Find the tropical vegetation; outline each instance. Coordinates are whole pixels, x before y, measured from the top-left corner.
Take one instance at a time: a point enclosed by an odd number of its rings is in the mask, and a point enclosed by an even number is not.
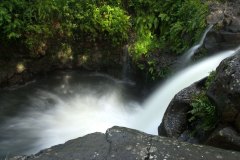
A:
[[[129,43],[129,50],[132,57],[139,67],[146,70],[156,77],[162,75],[165,71],[160,71],[155,69],[157,62],[156,58],[160,56],[162,52],[181,54],[194,43],[198,40],[206,25],[205,18],[208,11],[207,5],[203,4],[201,0],[170,0],[166,1],[152,0],[52,0],[2,0],[0,3],[0,44],[1,58],[10,59],[14,57],[27,57],[36,58],[44,56],[49,56],[55,59],[60,57],[64,63],[67,59],[76,59],[80,53],[75,51],[74,46],[84,41],[92,44],[100,42],[105,42],[114,47],[119,47]],[[20,48],[18,52],[14,51],[10,53],[7,49],[13,47]]]

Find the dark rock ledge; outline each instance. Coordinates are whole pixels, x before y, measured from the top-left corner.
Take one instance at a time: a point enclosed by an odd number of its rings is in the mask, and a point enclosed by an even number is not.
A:
[[[180,142],[176,140],[164,137],[149,135],[136,130],[120,127],[114,127],[107,130],[106,134],[100,133],[94,133],[69,141],[64,144],[58,145],[42,151],[35,155],[29,156],[21,156],[10,158],[10,160],[108,160],[112,159],[119,160],[176,160],[234,160],[240,160],[240,152],[230,151],[225,150],[206,146],[189,144],[184,142]]]
[[[207,89],[205,85],[206,78],[200,81],[196,82],[190,86],[177,93],[173,99],[170,103],[164,115],[163,120],[159,128],[159,135],[175,138],[184,141],[191,143],[199,143],[221,148],[226,149],[240,151],[240,84],[240,51],[237,54],[222,61],[218,67],[217,67],[215,75]],[[216,108],[217,120],[216,126],[207,132],[202,129],[197,130],[196,124],[188,122],[189,116],[189,112],[191,109],[191,103],[192,97],[200,92],[205,93],[209,99]],[[195,135],[191,134],[195,131]]]

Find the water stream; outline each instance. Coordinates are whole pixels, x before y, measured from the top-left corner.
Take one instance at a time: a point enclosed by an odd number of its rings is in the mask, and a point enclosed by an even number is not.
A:
[[[204,32],[199,42],[195,45],[186,51],[180,59],[181,67],[184,67],[181,65],[185,65],[188,64],[191,59],[199,48],[204,44],[204,41],[209,31],[212,29],[213,25],[211,23],[211,26],[210,24]]]
[[[129,80],[131,68],[130,63],[130,57],[128,51],[128,45],[125,45],[123,48],[122,64],[123,68],[122,66],[122,79],[125,80]]]
[[[105,132],[106,129],[115,125],[123,126],[133,128],[152,134],[157,134],[157,126],[161,123],[162,117],[168,105],[175,94],[184,88],[208,75],[210,71],[214,70],[223,59],[234,54],[236,50],[232,50],[223,52],[203,60],[177,73],[171,77],[161,86],[148,98],[140,105],[137,100],[134,83],[118,80],[106,75],[100,74],[85,74],[77,72],[69,72],[57,73],[47,78],[41,79],[30,85],[14,90],[0,90],[0,107],[4,112],[0,112],[0,155],[13,154],[26,154],[35,153],[42,149],[94,132]]]
[[[133,125],[134,128],[139,129],[145,132],[153,134],[157,134],[157,129],[161,121],[165,111],[166,110],[168,105],[174,96],[180,91],[185,88],[189,86],[193,83],[205,77],[212,71],[216,69],[216,68],[223,59],[232,55],[235,53],[235,50],[229,50],[231,51],[227,51],[220,53],[216,55],[203,60],[178,72],[171,77],[166,80],[159,88],[157,88],[155,92],[145,101],[143,105],[145,109],[141,112],[138,113],[136,119],[138,119],[138,122]]]

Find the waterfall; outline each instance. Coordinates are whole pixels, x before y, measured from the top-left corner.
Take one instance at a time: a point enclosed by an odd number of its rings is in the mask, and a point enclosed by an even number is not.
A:
[[[123,51],[122,64],[123,68],[122,66],[122,79],[124,80],[128,80],[129,76],[130,68],[131,70],[130,65],[130,59],[128,49],[128,45],[126,45],[123,47]]]
[[[205,59],[199,62],[180,71],[168,79],[145,101],[143,105],[145,109],[138,113],[139,114],[135,117],[136,121],[132,127],[143,131],[149,133],[157,135],[157,129],[162,120],[164,113],[173,97],[180,91],[185,88],[189,86],[193,83],[205,77],[212,71],[216,69],[216,68],[222,60],[236,53],[240,49],[226,51]]]
[[[27,86],[18,90],[7,93],[0,93],[0,106],[9,106],[14,113],[19,108],[25,107],[16,116],[7,119],[6,123],[2,124],[0,122],[0,158],[8,153],[15,154],[30,154],[38,152],[42,149],[47,148],[90,133],[97,132],[104,132],[109,128],[115,125],[123,126],[127,127],[132,120],[132,116],[140,110],[141,106],[131,98],[131,90],[127,89],[126,87],[134,85],[133,83],[115,79],[107,75],[96,73],[79,76],[79,72],[74,72],[74,74],[68,72],[61,75],[54,76],[49,76],[47,80],[42,82]]]
[[[195,53],[203,44],[208,32],[212,29],[213,25],[211,25],[213,24],[209,25],[203,34],[200,41],[199,42],[199,43],[190,48],[188,51],[186,51],[180,59],[181,65],[186,65],[190,60]]]
[[[157,129],[162,120],[163,115],[167,107],[171,100],[179,91],[206,76],[217,67],[221,60],[234,54],[237,50],[230,50],[215,55],[199,62],[180,71],[171,77],[162,85],[141,105],[131,98],[131,87],[126,91],[124,86],[130,86],[134,85],[122,80],[118,80],[101,74],[83,75],[67,73],[63,76],[59,75],[55,78],[51,80],[51,76],[40,84],[36,82],[19,90],[9,92],[10,96],[3,96],[9,94],[4,92],[0,94],[0,105],[9,107],[14,111],[23,108],[18,114],[11,118],[5,119],[5,123],[0,123],[0,158],[8,153],[21,154],[26,154],[35,153],[42,149],[94,132],[105,132],[107,128],[117,125],[137,129],[152,134],[157,134]]]

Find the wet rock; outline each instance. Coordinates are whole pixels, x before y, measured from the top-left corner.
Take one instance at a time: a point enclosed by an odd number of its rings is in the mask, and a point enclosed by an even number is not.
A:
[[[221,62],[219,66],[216,71],[216,76],[214,80],[207,91],[208,96],[216,106],[217,109],[220,115],[220,124],[226,125],[227,127],[220,130],[217,129],[209,139],[207,144],[211,144],[211,145],[228,149],[236,150],[240,151],[240,136],[239,138],[240,124],[239,126],[240,119],[239,115],[240,115],[240,85],[240,53],[232,57],[228,58]]]
[[[238,114],[236,120],[235,121],[235,125],[234,123],[235,127],[240,134],[240,114]]]
[[[237,112],[236,108],[232,107],[228,107],[224,110],[225,111],[221,113],[222,115],[224,123],[225,122],[230,122],[230,123],[235,121],[236,118],[238,114],[238,110]]]
[[[107,130],[106,134],[106,138],[109,143],[111,144],[109,152],[108,159],[120,159],[118,160],[127,159],[144,159],[148,157],[148,153],[151,146],[151,135],[148,135],[138,131],[130,129],[117,127],[113,127],[113,128]]]
[[[240,31],[240,1],[238,0],[230,0],[229,2],[225,3],[224,12],[225,17],[225,21],[229,22],[228,23],[224,22],[228,25],[225,26],[225,30],[231,32],[235,33]]]
[[[214,53],[226,50],[234,49],[238,47],[240,43],[240,33],[232,33],[227,31],[221,30],[222,31],[215,30],[213,30],[209,32],[205,40],[204,48],[207,49],[208,53]]]
[[[199,144],[199,139],[197,137],[193,137],[192,135],[192,131],[190,130],[185,130],[178,138],[178,140],[186,142],[193,144]]]
[[[208,53],[214,53],[218,51],[226,50],[235,48],[239,46],[240,42],[240,1],[238,0],[229,0],[224,3],[220,3],[216,1],[209,2],[210,12],[209,16],[207,18],[207,22],[210,24],[215,24],[215,26],[213,30],[207,35],[204,46]]]
[[[10,159],[15,160],[33,160],[31,159],[38,160],[65,160],[90,159],[99,160],[106,159],[108,152],[110,148],[110,144],[107,141],[104,134],[100,133],[92,133],[94,134],[87,135],[84,137],[78,138],[74,140],[71,140],[62,145],[58,145],[45,150],[41,151],[37,154],[36,155],[19,157],[10,158]]]
[[[169,138],[149,135],[136,130],[129,129],[120,127],[114,127],[107,130],[106,135],[99,133],[95,133],[73,140],[69,141],[64,144],[55,146],[48,149],[42,151],[35,155],[26,157],[20,156],[14,158],[10,158],[10,160],[78,160],[112,160],[110,159],[119,160],[159,160],[166,160],[164,159],[172,160],[176,160],[193,159],[197,160],[208,159],[215,160],[219,159],[236,160],[240,160],[240,153],[236,152],[228,151],[211,147],[204,146],[198,145],[193,145],[175,140]]]
[[[207,92],[208,97],[213,101],[221,115],[222,115],[222,119],[220,119],[224,122],[233,122],[236,118],[237,115],[240,110],[240,105],[239,107],[240,101],[240,68],[240,54],[238,54],[234,56],[223,60],[219,66],[216,71],[216,76],[214,80],[211,84]]]
[[[184,89],[177,94],[170,103],[164,115],[162,123],[159,127],[159,135],[177,138],[187,129],[188,125],[188,121],[187,114],[188,112],[191,108],[190,103],[192,96],[200,92],[201,85],[202,81],[198,81],[200,82],[195,83],[189,87]]]
[[[160,132],[160,135],[177,138],[180,140],[185,141],[192,143],[204,143],[212,145],[218,147],[228,149],[236,150],[240,150],[239,140],[240,130],[240,97],[240,55],[239,53],[234,56],[228,58],[222,61],[216,70],[216,74],[209,86],[207,90],[203,88],[204,84],[204,80],[194,84],[187,88],[179,92],[173,99],[165,113],[162,124],[159,128]],[[215,106],[217,110],[218,120],[217,119],[218,125],[215,126],[224,126],[226,127],[221,129],[217,128],[214,128],[208,131],[198,131],[196,136],[192,137],[191,134],[195,129],[194,124],[189,123],[186,115],[189,110],[190,106],[190,100],[192,96],[200,92],[206,92],[206,94]],[[165,135],[161,134],[165,132]]]
[[[226,127],[224,128],[216,129],[216,131],[210,136],[206,142],[207,145],[210,145],[216,147],[227,149],[240,151],[240,137],[238,132],[236,131],[231,127]]]
[[[166,137],[168,136],[164,126],[164,123],[161,123],[158,127],[158,135]]]

